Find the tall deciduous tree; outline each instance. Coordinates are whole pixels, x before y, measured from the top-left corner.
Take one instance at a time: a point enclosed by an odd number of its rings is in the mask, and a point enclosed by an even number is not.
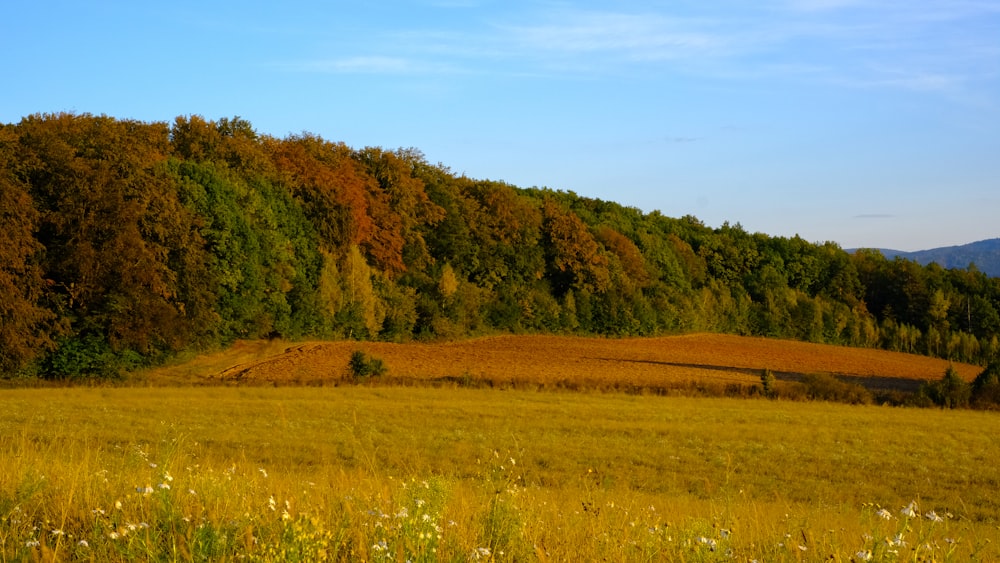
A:
[[[434,261],[429,252],[422,231],[423,227],[436,225],[444,218],[444,210],[428,198],[423,181],[416,175],[418,167],[424,165],[423,155],[414,149],[389,152],[370,147],[357,152],[357,157],[375,182],[375,190],[371,191],[369,200],[373,215],[377,214],[377,231],[373,239],[372,255],[379,262],[385,265],[386,273],[393,275],[403,272],[408,268],[427,269]]]
[[[43,249],[34,236],[38,216],[26,185],[14,176],[15,161],[13,157],[18,134],[12,126],[0,126],[0,235],[2,239],[0,246],[0,372],[22,368],[31,360],[54,345],[52,323],[56,316],[42,304],[46,286],[38,260]]]
[[[542,218],[539,210],[523,198],[510,186],[496,182],[474,182],[465,186],[464,194],[470,202],[468,224],[475,254],[475,267],[469,274],[470,279],[484,288],[510,290],[527,287],[542,277],[545,265],[540,243]]]
[[[630,282],[641,288],[648,286],[651,280],[641,252],[634,242],[609,226],[603,226],[597,229],[597,238],[605,247],[611,253],[618,258],[623,272]]]
[[[601,293],[608,289],[610,282],[607,257],[587,227],[579,217],[563,208],[553,200],[545,199],[542,210],[544,218],[543,228],[550,269],[549,276],[557,293],[561,295],[570,289],[583,289],[595,293]]]
[[[41,213],[38,238],[45,249],[45,270],[62,296],[63,311],[73,322],[74,330],[102,334],[113,347],[149,351],[156,347],[175,348],[183,345],[185,330],[176,291],[177,274],[169,265],[170,254],[182,240],[175,235],[187,229],[191,220],[177,203],[170,180],[163,166],[168,150],[168,130],[165,124],[119,121],[103,116],[61,114],[28,117],[19,124],[23,178],[28,182]]]
[[[375,292],[373,284],[373,272],[357,246],[351,246],[345,258],[342,270],[344,281],[344,296],[350,312],[353,317],[349,322],[360,322],[360,327],[366,331],[366,336],[374,338],[380,333],[385,315],[383,308]],[[363,334],[356,334],[359,338]]]
[[[330,143],[312,135],[304,134],[280,141],[268,140],[267,144],[281,182],[301,203],[319,235],[321,243],[325,251],[343,256],[351,245],[366,243],[370,240],[376,227],[369,213],[366,192],[371,188],[362,168],[352,157],[352,152],[346,145]]]

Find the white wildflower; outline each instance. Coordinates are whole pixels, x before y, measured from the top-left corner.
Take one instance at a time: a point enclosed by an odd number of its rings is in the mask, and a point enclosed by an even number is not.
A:
[[[77,545],[85,548],[89,547],[89,543],[84,539],[83,539],[79,541]]]
[[[40,542],[36,540],[31,540],[26,542],[25,546],[29,548],[38,547],[40,546]]]
[[[938,515],[937,515],[935,511],[931,510],[925,514],[925,518],[933,522],[942,522],[944,519]]]
[[[855,553],[855,558],[860,561],[871,561],[873,557],[872,551],[868,550],[863,550]]]
[[[891,512],[884,508],[882,508],[874,514],[879,517],[885,520],[891,520],[893,516]]]
[[[916,501],[912,501],[909,505],[905,507],[901,510],[901,514],[908,518],[918,517],[918,509]]]

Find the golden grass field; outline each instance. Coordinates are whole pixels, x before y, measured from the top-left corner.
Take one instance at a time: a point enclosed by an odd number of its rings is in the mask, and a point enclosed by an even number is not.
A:
[[[447,344],[317,343],[252,342],[139,375],[138,384],[100,388],[9,389],[0,391],[0,561],[33,561],[1000,561],[1000,419],[996,413],[801,402],[567,391],[557,382],[588,381],[593,388],[613,390],[612,380],[653,387],[704,376],[754,383],[763,367],[788,374],[821,372],[877,378],[898,377],[940,378],[946,364],[920,357],[731,337],[694,336],[644,340],[597,340],[555,337],[499,337]],[[498,383],[492,387],[385,385],[346,385],[342,379],[349,354],[357,348],[384,359],[394,377],[429,379],[467,375]],[[337,386],[272,385],[337,381]],[[957,366],[964,377],[975,376],[975,366]]]

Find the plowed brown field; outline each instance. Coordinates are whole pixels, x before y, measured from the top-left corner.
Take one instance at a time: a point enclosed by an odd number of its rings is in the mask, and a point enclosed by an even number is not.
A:
[[[238,342],[231,350],[184,365],[155,371],[150,376],[158,382],[180,381],[207,383],[282,384],[333,384],[347,377],[347,365],[352,352],[359,350],[384,361],[389,373],[384,379],[395,381],[448,381],[496,386],[504,385],[610,389],[660,389],[688,385],[758,384],[761,370],[769,369],[781,380],[795,380],[806,374],[827,373],[878,388],[913,390],[924,381],[940,379],[949,364],[946,360],[878,350],[849,348],[790,341],[712,334],[689,335],[652,338],[612,339],[533,335],[499,336],[444,343],[314,342],[289,345],[271,342]],[[954,364],[963,379],[971,380],[983,369],[974,365]]]

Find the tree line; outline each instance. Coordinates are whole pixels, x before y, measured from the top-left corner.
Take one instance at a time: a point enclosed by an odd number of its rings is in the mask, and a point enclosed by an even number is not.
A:
[[[636,336],[705,331],[775,337],[912,352],[985,365],[1000,358],[1000,281],[970,267],[956,270],[885,257],[875,251],[846,252],[836,245],[746,232],[739,224],[710,228],[693,216],[674,218],[568,192],[469,178],[430,162],[416,149],[353,148],[306,133],[280,138],[259,134],[246,119],[181,116],[168,124],[64,113],[29,116],[0,128],[0,369],[7,375],[53,377],[113,377],[127,370],[160,362],[184,350],[209,348],[251,338],[344,338],[394,340],[453,338],[496,332],[536,332]]]

